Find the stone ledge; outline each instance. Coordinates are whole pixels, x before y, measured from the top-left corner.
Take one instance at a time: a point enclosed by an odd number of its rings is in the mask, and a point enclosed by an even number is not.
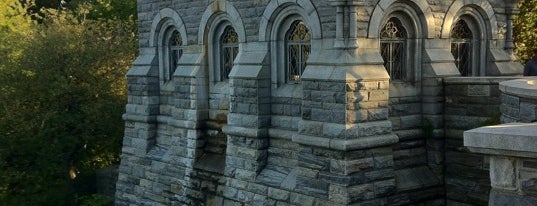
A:
[[[292,137],[292,141],[303,145],[307,145],[325,148],[343,151],[347,151],[365,149],[391,145],[397,143],[400,139],[394,134],[381,135],[375,136],[365,137],[357,139],[344,140],[340,139],[332,139],[323,137],[319,137],[304,135],[297,134]]]
[[[158,67],[158,59],[157,59],[155,54],[154,53],[150,53],[148,54],[140,54],[133,63],[133,65],[131,69],[127,72],[126,76],[129,77],[134,77],[139,76],[137,77],[152,76],[157,76],[158,78],[158,73],[153,72],[151,71],[153,67]]]
[[[242,127],[232,126],[227,125],[223,127],[222,126],[222,130],[225,134],[229,135],[245,137],[256,138],[263,138],[268,136],[268,129],[255,129]]]
[[[472,152],[488,154],[523,157],[537,158],[537,135],[537,123],[526,124],[524,123],[511,123],[507,124],[483,127],[467,131],[464,132],[464,146],[468,147]]]
[[[173,75],[175,77],[195,77],[199,78],[203,77],[207,77],[207,75],[202,72],[199,71],[202,70],[203,64],[203,60],[205,59],[205,55],[202,53],[186,53],[181,56],[180,61],[178,64],[178,68],[175,71]]]
[[[534,91],[537,91],[537,78],[528,78],[524,79],[519,79],[508,81],[501,82],[499,86],[499,89],[503,92],[507,94],[510,94],[521,97],[526,97],[530,98],[535,99],[537,98],[537,93]]]
[[[122,119],[125,121],[130,121],[148,123],[156,123],[157,121],[157,116],[155,115],[148,116],[144,115],[127,114],[123,114]]]
[[[235,65],[232,70],[228,77],[231,79],[251,79],[255,80],[264,79],[264,77],[270,76],[269,71],[270,71],[267,66],[261,65]]]
[[[495,76],[497,77],[492,77],[486,76],[488,77],[450,77],[444,78],[444,84],[449,85],[466,85],[470,84],[479,85],[485,85],[498,84],[501,82],[507,81],[519,78],[521,77],[501,77]]]
[[[292,140],[292,136],[296,134],[297,132],[295,131],[279,129],[271,128],[268,131],[270,138],[275,138],[280,139],[287,140],[291,141]]]
[[[157,69],[151,69],[155,67],[154,66],[148,65],[133,65],[131,69],[127,72],[126,76],[129,78],[134,77],[157,77],[158,73],[152,71]]]
[[[376,121],[351,124],[346,124],[332,123],[316,121],[305,120],[301,120],[298,125],[300,133],[306,135],[317,136],[321,136],[325,138],[344,139],[350,140],[373,136],[379,136],[387,134],[391,132],[392,128],[392,122],[388,120]]]
[[[123,118],[124,121],[129,121],[147,123],[155,123],[168,124],[177,127],[191,129],[197,129],[201,127],[201,123],[193,121],[184,120],[180,120],[174,119],[171,117],[155,115],[148,116],[144,115],[128,114],[123,114],[122,118]]]

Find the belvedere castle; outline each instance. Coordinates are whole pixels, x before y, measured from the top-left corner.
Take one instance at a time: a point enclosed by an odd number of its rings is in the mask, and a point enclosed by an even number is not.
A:
[[[502,92],[500,82],[519,78],[523,68],[513,53],[512,20],[517,13],[516,0],[138,0],[140,49],[139,55],[128,74],[128,102],[124,116],[125,133],[116,191],[116,205],[343,205],[488,205],[491,186],[489,175],[489,157],[471,152],[463,144],[463,132],[493,122],[535,121],[535,104],[532,116],[525,116],[519,107],[524,100]]]

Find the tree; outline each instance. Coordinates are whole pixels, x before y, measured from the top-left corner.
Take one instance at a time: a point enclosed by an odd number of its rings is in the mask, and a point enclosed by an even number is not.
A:
[[[2,0],[0,3],[0,57],[0,72],[2,69],[2,65],[5,65],[7,61],[15,61],[20,55],[26,39],[31,37],[33,22],[31,18],[32,14],[27,13],[28,8],[33,5],[33,1],[28,1],[23,4],[18,0]]]
[[[114,16],[90,18],[93,4],[82,3],[73,8],[65,8],[59,11],[54,9],[43,9],[38,17],[27,13],[31,1],[21,3],[17,0],[0,1],[0,40],[14,42],[0,46],[0,54],[7,54],[11,56],[0,62],[0,205],[68,205],[75,204],[78,197],[94,193],[94,184],[93,173],[95,169],[118,163],[123,131],[123,122],[121,118],[126,101],[125,88],[125,74],[137,53],[137,42],[135,32],[136,25],[132,17],[124,19]],[[23,29],[15,26],[20,19],[29,26]]]
[[[532,49],[537,48],[537,0],[520,0],[519,5],[520,13],[515,17],[514,22],[514,27],[513,31],[515,46],[515,51],[521,59],[522,63],[525,63],[533,57]]]
[[[37,12],[44,8],[51,9],[75,9],[79,8],[81,4],[91,5],[91,9],[90,18],[95,19],[101,18],[106,19],[115,19],[128,20],[128,19],[136,16],[136,1],[132,0],[121,1],[117,0],[65,0],[63,5],[60,0],[35,0],[35,4],[31,5],[32,11]]]

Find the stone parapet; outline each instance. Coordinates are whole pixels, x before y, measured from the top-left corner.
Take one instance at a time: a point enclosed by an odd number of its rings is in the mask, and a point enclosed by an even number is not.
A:
[[[501,109],[502,115],[501,117],[502,123],[517,122],[533,122],[537,121],[537,78],[526,78],[524,79],[518,79],[509,81],[501,82],[499,87],[502,92],[501,101]]]
[[[484,127],[466,131],[464,134],[464,145],[471,151],[476,153],[485,154],[490,156],[490,178],[492,187],[489,199],[489,205],[493,206],[500,205],[518,205],[522,206],[537,205],[537,139],[534,134],[537,134],[537,123],[528,124],[524,123],[510,123],[500,125]]]
[[[501,93],[499,86],[500,82],[516,79],[518,77],[451,77],[443,79],[444,91],[443,99],[445,97],[444,108],[444,113],[442,122],[445,133],[444,137],[444,151],[445,185],[447,201],[460,202],[472,202],[476,204],[486,204],[488,201],[488,194],[490,190],[490,184],[488,166],[489,162],[487,157],[481,154],[472,153],[463,147],[463,132],[467,130],[487,125],[498,124],[500,115]]]

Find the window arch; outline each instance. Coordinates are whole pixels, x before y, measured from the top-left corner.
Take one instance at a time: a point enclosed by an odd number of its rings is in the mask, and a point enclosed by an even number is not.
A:
[[[234,25],[230,23],[228,19],[224,19],[217,22],[214,27],[209,31],[213,31],[209,35],[210,63],[209,61],[210,71],[210,81],[213,83],[223,82],[229,80],[229,75],[234,65],[234,61],[238,54],[239,50],[240,36],[236,31]]]
[[[159,82],[161,86],[172,79],[181,57],[183,53],[183,47],[187,45],[186,28],[180,15],[174,10],[170,8],[162,8],[155,16],[151,24],[151,31],[149,35],[148,42],[149,46],[156,49],[155,52],[158,59],[158,67],[154,67],[159,70],[154,74],[158,74]]]
[[[459,70],[462,76],[473,76],[473,71],[471,66],[473,57],[472,50],[473,35],[466,21],[462,20],[457,21],[451,32],[451,52],[454,57],[456,66]]]
[[[419,39],[415,38],[417,37],[415,25],[405,13],[399,11],[391,14],[385,19],[387,19],[379,31],[380,43],[380,50],[384,65],[390,77],[390,80],[396,82],[413,82],[416,78],[416,67],[419,67],[418,61],[420,60],[419,54],[415,55],[407,55],[412,52],[416,53],[419,48]]]
[[[486,58],[486,53],[483,48],[482,26],[472,15],[468,14],[459,17],[452,26],[450,33],[451,48],[451,52],[454,58],[454,62],[459,71],[462,76],[479,76],[485,74],[484,62]]]
[[[220,49],[220,66],[219,71],[220,77],[220,81],[227,80],[232,68],[234,64],[234,60],[238,53],[239,47],[238,40],[238,36],[233,27],[228,24],[223,31],[220,37],[219,45]]]
[[[183,43],[182,37],[179,31],[172,27],[170,27],[165,33],[164,37],[162,40],[161,54],[162,56],[161,60],[162,62],[160,72],[160,76],[161,82],[166,82],[172,79],[173,74],[178,66],[178,62],[182,55],[183,51],[182,47]]]
[[[300,78],[306,66],[306,62],[311,52],[311,36],[309,30],[305,24],[302,20],[295,20],[290,26],[285,36],[285,43],[286,65],[286,79],[287,83],[296,83],[300,81]]]
[[[271,66],[272,70],[271,75],[273,87],[276,88],[283,85],[300,83],[301,77],[307,65],[307,60],[311,52],[311,43],[313,36],[311,28],[301,15],[291,13],[286,15],[278,15],[275,19],[276,28],[271,31]]]
[[[392,17],[387,22],[384,26],[381,31],[380,38],[381,54],[384,61],[384,65],[389,75],[391,80],[407,80],[406,71],[406,67],[405,63],[407,62],[406,57],[407,43],[406,43],[408,35],[406,30],[403,26],[399,19]]]
[[[302,22],[299,27],[306,26],[310,40],[306,41],[310,44],[310,50],[304,57],[309,57],[310,52],[314,54],[317,50],[311,49],[321,45],[315,43],[322,38],[321,22],[317,10],[311,1],[281,0],[271,0],[266,7],[263,16],[268,18],[262,18],[259,27],[259,41],[264,42],[269,42],[271,78],[271,88],[276,89],[281,86],[292,85],[288,83],[298,83],[298,81],[289,81],[291,76],[287,70],[289,66],[287,63],[289,58],[286,40],[292,25],[298,21]],[[283,90],[275,90],[271,93],[274,97],[275,94],[279,95],[278,91]],[[303,58],[303,63],[307,63],[307,58]],[[306,68],[306,65],[301,66]],[[299,91],[298,89],[292,91]]]

